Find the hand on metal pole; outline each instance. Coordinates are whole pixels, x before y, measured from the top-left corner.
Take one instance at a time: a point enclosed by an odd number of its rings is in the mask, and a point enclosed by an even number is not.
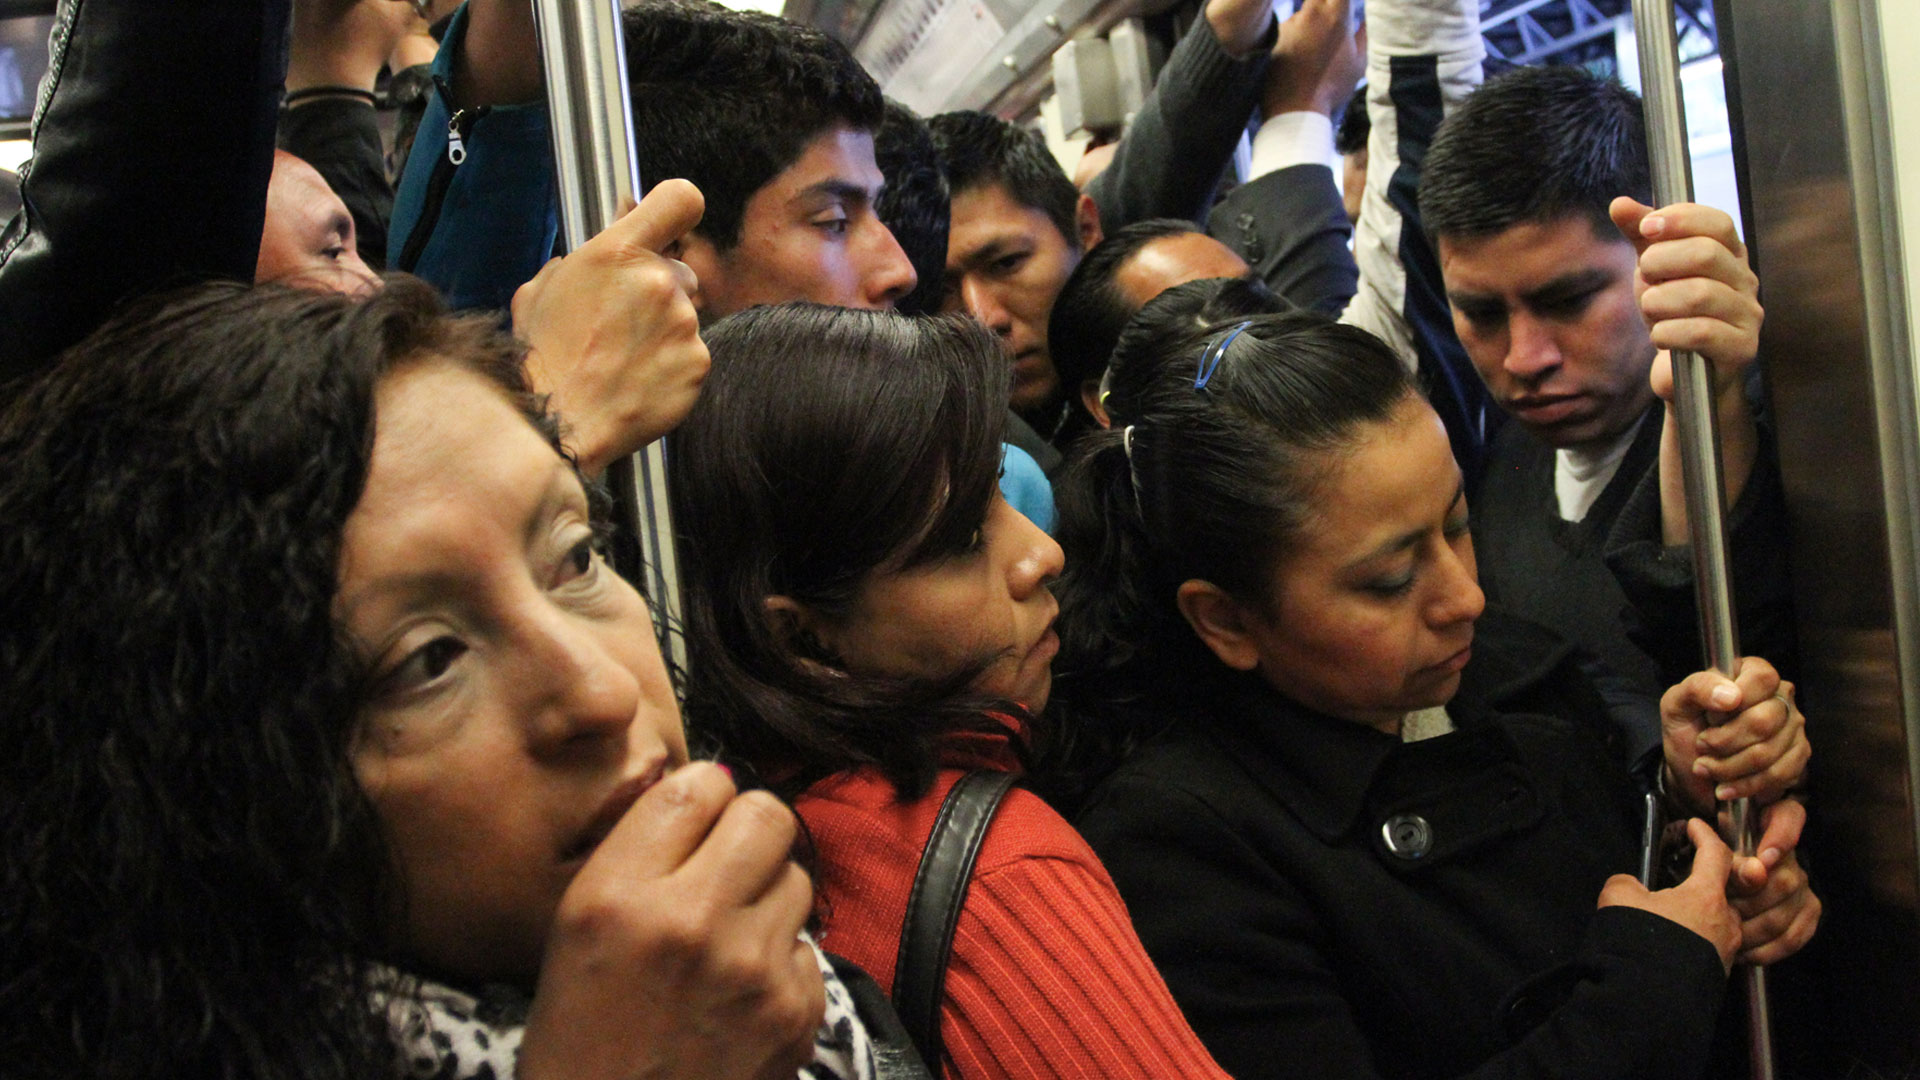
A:
[[[1678,423],[1686,506],[1702,635],[1709,665],[1731,679],[1736,673],[1739,654],[1733,613],[1713,375],[1709,366],[1694,353],[1674,350],[1671,357],[1674,386],[1673,409]],[[1691,201],[1692,189],[1679,72],[1673,0],[1633,0],[1655,203],[1662,205]],[[1775,1070],[1764,968],[1742,967],[1749,1013],[1752,1075],[1756,1080],[1773,1080]],[[1758,818],[1751,798],[1737,798],[1726,806],[1727,840],[1738,854],[1752,856],[1758,836]]]
[[[569,250],[580,249],[619,218],[641,188],[634,151],[620,0],[533,0],[545,76],[564,237]],[[644,572],[643,586],[659,614],[663,653],[683,671],[686,661],[684,638],[677,632],[683,621],[675,536],[666,489],[666,447],[658,439],[633,456],[608,468],[607,479],[616,501],[616,524],[638,540]]]

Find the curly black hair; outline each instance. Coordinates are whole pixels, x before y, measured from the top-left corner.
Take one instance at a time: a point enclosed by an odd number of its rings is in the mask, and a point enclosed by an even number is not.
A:
[[[491,377],[550,438],[557,434],[522,381],[517,348],[484,320],[450,318],[425,284],[400,278],[367,299],[273,287],[216,284],[134,306],[67,353],[0,414],[0,711],[0,844],[0,1054],[10,1076],[361,1078],[393,1071],[394,1044],[368,1000],[382,914],[397,897],[375,814],[350,766],[365,666],[333,619],[342,532],[365,484],[375,430],[375,387],[393,369],[437,357]]]

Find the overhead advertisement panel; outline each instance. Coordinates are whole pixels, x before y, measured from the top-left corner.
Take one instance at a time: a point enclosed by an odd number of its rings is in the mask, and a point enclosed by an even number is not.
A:
[[[876,78],[886,95],[925,115],[943,110],[953,91],[979,63],[990,55],[1005,34],[1005,28],[983,0],[917,0],[885,6],[855,50],[856,59]]]

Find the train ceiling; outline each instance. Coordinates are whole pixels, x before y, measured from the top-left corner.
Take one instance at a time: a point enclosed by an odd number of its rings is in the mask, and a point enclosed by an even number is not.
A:
[[[955,108],[985,108],[1011,116],[1028,113],[1049,88],[1049,58],[1061,43],[1074,36],[1103,33],[1120,19],[1198,6],[1195,0],[949,0],[785,0],[784,15],[823,28],[847,44],[892,95],[925,113]],[[1611,67],[1614,29],[1630,11],[1631,0],[1481,0],[1482,23],[1490,57],[1516,64],[1553,60]],[[1714,52],[1712,0],[1676,0],[1686,59]]]

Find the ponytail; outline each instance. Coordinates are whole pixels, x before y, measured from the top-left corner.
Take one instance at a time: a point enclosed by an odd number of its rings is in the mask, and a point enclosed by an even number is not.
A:
[[[1067,570],[1059,582],[1061,651],[1055,663],[1054,700],[1061,752],[1048,760],[1068,803],[1115,763],[1133,743],[1178,711],[1177,701],[1211,691],[1228,672],[1188,626],[1175,601],[1182,582],[1202,579],[1239,598],[1264,598],[1274,566],[1312,515],[1312,495],[1328,454],[1350,444],[1363,423],[1385,421],[1415,388],[1397,356],[1374,336],[1309,314],[1234,315],[1195,325],[1219,292],[1239,285],[1196,282],[1169,290],[1144,307],[1122,335],[1109,369],[1107,409],[1118,428],[1084,437],[1055,491]]]

